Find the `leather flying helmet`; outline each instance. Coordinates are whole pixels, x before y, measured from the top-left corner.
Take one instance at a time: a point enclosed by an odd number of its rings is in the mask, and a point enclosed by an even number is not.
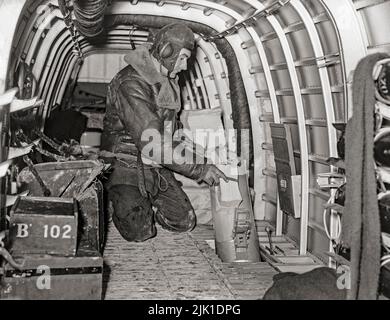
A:
[[[189,49],[191,52],[195,46],[195,39],[194,34],[191,29],[184,24],[174,23],[166,26],[159,30],[155,36],[153,44],[151,48],[151,53],[170,73],[173,70],[180,52],[184,48]]]

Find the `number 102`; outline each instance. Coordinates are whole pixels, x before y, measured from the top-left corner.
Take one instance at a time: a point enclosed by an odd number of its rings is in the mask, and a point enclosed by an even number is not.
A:
[[[57,225],[53,225],[49,226],[50,225],[44,225],[44,238],[52,238],[56,239],[59,238],[66,239],[70,239],[71,237],[70,233],[71,233],[72,228],[70,225],[66,225],[61,228],[61,227]]]

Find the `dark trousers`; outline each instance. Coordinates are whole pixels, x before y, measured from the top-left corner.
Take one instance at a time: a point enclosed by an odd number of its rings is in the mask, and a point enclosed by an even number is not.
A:
[[[170,171],[166,169],[154,170],[151,178],[147,179],[146,184],[149,196],[148,199],[142,196],[137,186],[126,184],[116,184],[111,186],[108,191],[108,199],[111,203],[113,211],[113,221],[116,227],[124,239],[131,241],[142,242],[155,236],[157,231],[155,226],[155,222],[159,223],[164,229],[175,232],[184,232],[192,230],[196,223],[196,216],[190,201],[184,192],[181,185]],[[135,177],[129,177],[131,180]]]

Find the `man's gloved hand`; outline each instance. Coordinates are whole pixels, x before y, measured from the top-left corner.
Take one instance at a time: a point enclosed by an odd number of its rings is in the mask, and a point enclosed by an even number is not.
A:
[[[214,165],[210,164],[211,165],[204,165],[207,167],[204,169],[204,173],[200,180],[205,182],[206,183],[211,186],[214,185],[219,185],[220,181],[220,177],[221,178],[226,182],[228,182],[228,179],[226,175]]]

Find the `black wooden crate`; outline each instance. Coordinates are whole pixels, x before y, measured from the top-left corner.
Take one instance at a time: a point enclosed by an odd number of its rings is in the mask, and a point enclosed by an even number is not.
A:
[[[78,215],[77,204],[75,200],[71,199],[47,197],[32,197],[25,196],[18,197],[12,208],[10,216],[10,247],[13,255],[24,254],[47,254],[69,256],[76,254],[78,236]]]
[[[99,251],[102,252],[104,240],[104,227],[103,188],[101,182],[96,177],[104,170],[104,166],[98,161],[80,160],[81,161],[58,162],[54,162],[38,164],[34,166],[42,179],[51,192],[52,197],[73,197],[77,199],[79,206],[80,224],[79,228],[81,241],[87,241]],[[33,174],[26,167],[19,175],[18,179],[22,186],[22,190],[29,190],[31,196],[42,196],[43,192]]]
[[[1,283],[0,298],[5,299],[40,300],[102,300],[103,268],[103,259],[100,253],[96,250],[88,245],[80,245],[75,257],[64,257],[44,255],[25,255],[14,259],[19,263],[23,263],[23,270],[19,271],[12,268],[9,264],[5,264],[3,271],[4,275]]]

